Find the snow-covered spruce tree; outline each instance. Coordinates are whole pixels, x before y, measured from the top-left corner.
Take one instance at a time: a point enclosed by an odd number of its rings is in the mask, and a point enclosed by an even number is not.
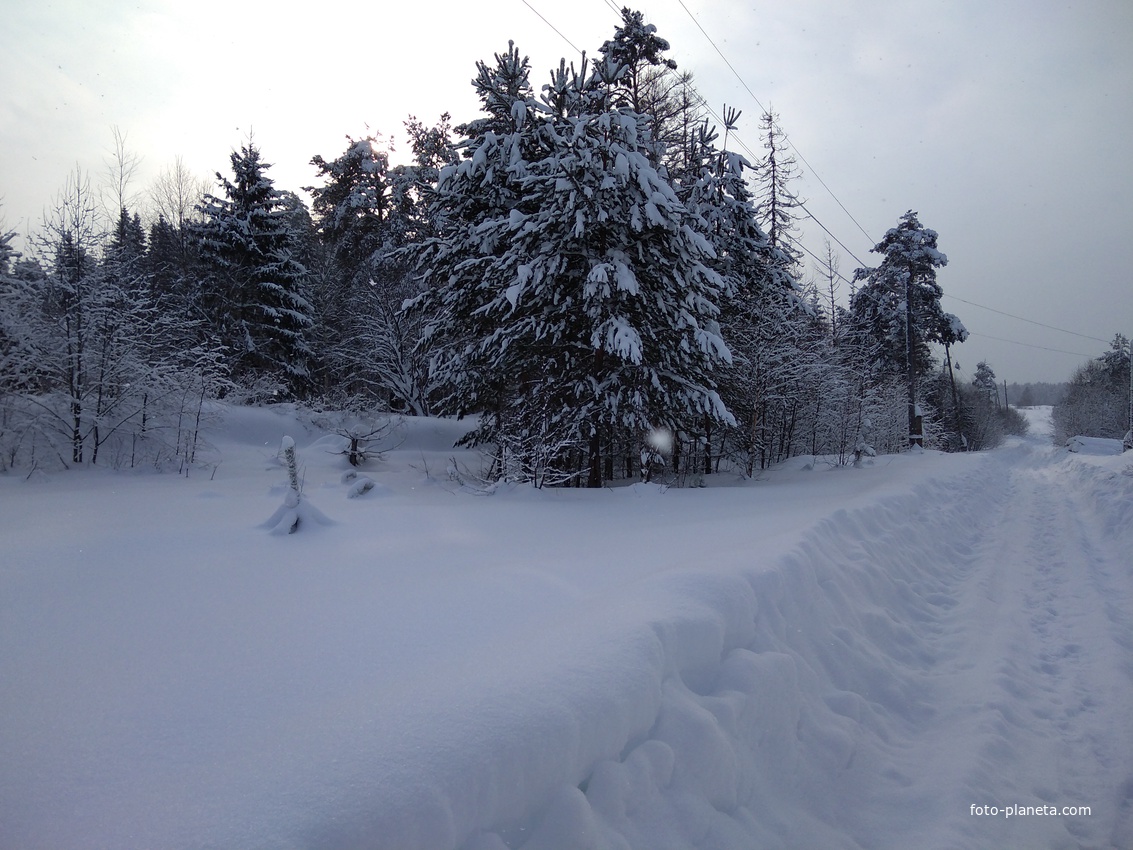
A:
[[[979,361],[970,388],[962,394],[968,396],[967,403],[962,404],[964,432],[968,439],[971,450],[978,451],[996,447],[1002,442],[1004,434],[1002,418],[1000,414],[998,390],[995,373],[986,361]]]
[[[889,230],[872,251],[884,256],[878,268],[857,268],[854,279],[862,284],[851,300],[851,320],[860,339],[869,339],[878,344],[878,367],[882,374],[901,375],[906,385],[910,445],[924,446],[918,395],[918,380],[932,372],[935,364],[930,347],[930,343],[959,342],[967,337],[967,331],[956,317],[943,311],[940,304],[942,290],[936,280],[936,270],[947,264],[947,256],[937,249],[938,233],[921,225],[915,212],[910,210],[902,216],[898,226]]]
[[[147,277],[155,292],[177,303],[172,309],[179,309],[191,314],[195,295],[193,291],[188,252],[183,249],[182,239],[176,228],[162,215],[149,226],[145,260]]]
[[[718,331],[716,300],[724,282],[707,264],[713,253],[692,216],[649,160],[648,124],[628,107],[612,107],[611,89],[625,70],[607,61],[578,72],[562,63],[538,100],[527,93],[526,66],[512,47],[491,72],[482,65],[478,88],[490,117],[480,137],[469,140],[467,161],[442,173],[437,197],[463,225],[424,246],[422,261],[436,287],[419,305],[436,308],[429,332],[438,368],[452,386],[454,405],[464,411],[483,410],[478,440],[530,447],[533,434],[572,451],[562,451],[554,464],[570,469],[576,463],[589,486],[598,487],[611,475],[614,455],[640,457],[640,445],[651,429],[678,430],[707,416],[718,422],[732,421],[715,388],[712,371],[731,357]],[[504,86],[485,86],[496,74]]]
[[[485,115],[455,129],[467,137],[456,146],[465,159],[441,168],[430,198],[430,218],[440,226],[440,231],[407,247],[416,268],[421,271],[422,293],[408,304],[407,315],[426,322],[418,348],[431,358],[430,373],[440,392],[439,409],[453,414],[482,413],[480,427],[471,437],[480,442],[496,439],[504,403],[505,378],[485,371],[475,355],[480,342],[492,332],[495,322],[486,319],[482,308],[494,283],[489,277],[490,263],[508,247],[491,228],[520,204],[520,180],[527,176],[526,163],[535,155],[531,119],[536,104],[529,78],[530,62],[509,42],[508,52],[495,54],[495,63],[477,62],[477,76],[472,80]]]
[[[2,217],[0,217],[0,275],[7,276],[11,271],[11,267],[20,255],[16,250],[12,244],[17,236],[16,231],[6,231],[4,225]]]
[[[389,178],[390,166],[388,152],[380,148],[378,137],[370,136],[356,141],[348,136],[346,152],[329,162],[318,154],[311,160],[324,184],[308,188],[312,196],[312,207],[317,220],[319,234],[330,246],[334,259],[347,276],[356,277],[360,270],[364,270],[371,256],[383,247],[385,239],[385,223],[389,216],[391,203]]]
[[[12,244],[17,236],[17,232],[5,230],[2,217],[0,217],[0,310],[5,300],[9,297],[15,282],[11,277],[14,265],[21,255]],[[0,364],[6,364],[14,342],[4,336],[4,329],[0,324]],[[0,370],[0,393],[4,392],[3,373]]]
[[[14,266],[20,255],[12,244],[17,235],[15,231],[7,231],[0,216],[0,473],[11,465],[7,449],[9,431],[12,426],[11,415],[6,401],[10,392],[16,388],[16,376],[11,374],[9,365],[12,361],[18,341],[10,336],[5,316],[9,309],[9,304],[13,296],[16,282],[12,276]]]
[[[359,343],[360,325],[367,321],[368,307],[365,303],[373,285],[372,259],[386,244],[386,223],[390,209],[389,160],[377,137],[371,136],[357,141],[347,136],[347,150],[330,162],[318,154],[311,159],[324,185],[309,187],[317,231],[327,262],[312,276],[311,299],[314,306],[312,336],[318,355],[313,375],[320,394],[340,402],[345,398],[369,395],[368,369],[363,365],[368,354]]]
[[[999,396],[996,376],[990,365],[985,361],[979,361],[972,381],[973,389],[980,394],[988,406],[998,408],[999,404]]]
[[[231,154],[234,182],[216,173],[224,197],[207,195],[200,208],[203,221],[194,229],[207,274],[202,286],[202,306],[211,326],[218,330],[221,342],[233,353],[233,374],[239,381],[267,377],[285,382],[292,391],[302,392],[308,373],[308,365],[312,352],[308,341],[312,307],[307,297],[308,271],[296,257],[301,251],[300,236],[294,229],[294,211],[266,173],[270,165],[262,161],[259,149],[251,142]]]

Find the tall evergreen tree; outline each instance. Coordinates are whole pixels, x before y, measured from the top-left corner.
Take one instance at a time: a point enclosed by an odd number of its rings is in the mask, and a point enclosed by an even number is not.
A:
[[[11,272],[11,267],[20,255],[15,249],[12,244],[17,235],[15,231],[4,231],[2,220],[0,220],[0,275],[7,275]]]
[[[103,260],[104,272],[116,278],[120,286],[132,288],[144,287],[146,280],[146,236],[140,217],[136,212],[132,217],[127,208],[122,207],[117,222],[108,242]]]
[[[9,365],[13,360],[19,340],[11,334],[11,323],[4,319],[10,308],[8,303],[14,298],[17,282],[14,278],[14,267],[20,256],[12,244],[17,235],[15,231],[6,231],[0,218],[0,400],[8,392],[15,388],[19,380]]]
[[[670,50],[670,42],[658,36],[656,26],[645,23],[643,13],[622,7],[622,25],[617,27],[613,38],[603,43],[599,50],[601,60],[622,69],[611,85],[612,107],[627,107],[640,116],[639,123],[643,129],[648,121],[650,144],[647,152],[653,165],[670,164],[679,158],[678,151],[688,132],[703,119],[704,109],[693,87],[691,73],[676,74],[677,62],[663,55]]]
[[[623,71],[611,61],[597,64],[590,75],[561,64],[540,98],[507,99],[525,89],[526,66],[512,47],[494,69],[507,88],[481,98],[495,114],[480,137],[469,140],[467,161],[442,173],[437,197],[462,225],[424,246],[420,261],[437,286],[418,303],[435,315],[430,327],[439,367],[453,387],[455,404],[465,410],[486,409],[478,437],[509,442],[530,455],[530,442],[573,450],[583,459],[588,486],[600,486],[611,472],[615,447],[639,446],[654,427],[674,429],[707,416],[724,423],[732,420],[714,386],[713,369],[731,356],[720,335],[715,302],[725,282],[709,266],[713,253],[694,219],[650,161],[647,123],[628,107],[613,107],[612,87]]]
[[[670,50],[670,43],[656,34],[656,26],[645,23],[643,13],[623,7],[621,11],[622,23],[615,31],[614,37],[604,42],[600,49],[601,58],[623,69],[612,89],[615,100],[613,106],[626,106],[641,115],[648,114],[649,68],[677,69],[676,61],[661,55]]]
[[[400,304],[417,293],[405,257],[397,252],[411,239],[422,239],[432,232],[432,222],[422,210],[425,181],[435,174],[434,158],[446,156],[438,137],[448,129],[429,130],[416,123],[413,141],[419,165],[390,167],[388,152],[379,148],[374,137],[356,142],[350,138],[346,153],[329,163],[319,156],[312,159],[326,183],[312,189],[319,234],[328,255],[328,267],[317,288],[316,307],[322,384],[330,395],[347,394],[372,401],[379,398],[397,408],[420,414],[427,412],[429,390],[424,363],[412,354],[418,331],[414,322],[400,312]],[[430,173],[424,178],[417,169]]]
[[[764,431],[774,363],[788,363],[794,351],[789,347],[791,317],[798,304],[795,281],[788,275],[789,261],[772,243],[759,224],[757,208],[745,178],[753,166],[742,155],[727,150],[727,135],[735,131],[740,112],[724,107],[725,131],[724,149],[717,149],[718,134],[706,124],[698,128],[688,146],[693,170],[679,175],[681,200],[698,218],[715,255],[709,263],[726,282],[720,301],[722,330],[735,360],[721,372],[721,391],[728,408],[742,424],[732,436],[742,449],[747,467]],[[702,447],[701,465],[705,473],[712,470],[713,451],[723,449],[719,440],[714,441],[710,422],[706,422],[699,435],[689,446]]]
[[[757,199],[761,224],[768,237],[772,248],[776,249],[789,264],[787,272],[798,278],[802,261],[802,253],[795,243],[798,231],[797,212],[802,203],[791,187],[791,182],[798,177],[797,161],[789,153],[785,135],[779,125],[778,115],[768,110],[762,114],[760,128],[766,155],[754,166],[757,188]]]
[[[312,353],[308,341],[312,306],[307,296],[308,271],[297,257],[301,250],[301,235],[295,231],[294,211],[266,173],[270,165],[262,161],[259,149],[251,142],[230,155],[235,180],[216,174],[224,196],[207,195],[200,209],[203,219],[195,231],[207,271],[203,304],[208,319],[219,331],[223,342],[234,355],[234,374],[240,377],[266,373],[288,382],[293,390],[300,391],[308,374],[308,363]]]
[[[989,364],[985,361],[980,361],[977,365],[972,384],[975,389],[985,401],[994,406],[998,407],[999,396],[995,373]]]
[[[181,240],[174,226],[164,216],[160,215],[149,227],[145,263],[147,276],[156,292],[171,293],[181,290],[185,281],[181,259]]]
[[[353,279],[368,266],[371,257],[382,248],[386,238],[386,222],[390,213],[390,167],[388,153],[379,147],[377,138],[372,136],[356,141],[347,136],[347,151],[330,163],[317,154],[311,161],[325,185],[310,188],[319,234],[330,247],[335,261],[348,279]]]
[[[861,341],[873,340],[878,346],[878,365],[885,373],[902,375],[907,391],[910,445],[923,445],[923,432],[917,394],[917,382],[935,368],[930,343],[958,343],[967,337],[967,331],[956,317],[943,311],[940,302],[943,292],[936,280],[936,270],[947,264],[947,256],[937,249],[938,234],[920,223],[915,212],[910,210],[902,216],[898,226],[889,230],[872,251],[884,256],[878,268],[856,269],[854,280],[863,283],[851,300],[851,318]]]

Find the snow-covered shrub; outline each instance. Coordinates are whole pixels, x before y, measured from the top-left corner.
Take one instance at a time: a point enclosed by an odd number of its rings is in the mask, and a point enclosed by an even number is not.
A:
[[[1054,406],[1052,414],[1054,444],[1063,445],[1068,438],[1077,435],[1121,439],[1130,428],[1130,389],[1129,342],[1123,335],[1117,335],[1108,353],[1079,367],[1072,378],[1062,403]]]

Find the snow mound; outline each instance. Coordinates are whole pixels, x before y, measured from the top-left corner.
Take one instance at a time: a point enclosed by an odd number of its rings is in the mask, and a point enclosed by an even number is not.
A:
[[[1067,440],[1066,448],[1072,453],[1104,456],[1111,455],[1120,455],[1123,451],[1122,440],[1114,439],[1079,436],[1074,436]]]

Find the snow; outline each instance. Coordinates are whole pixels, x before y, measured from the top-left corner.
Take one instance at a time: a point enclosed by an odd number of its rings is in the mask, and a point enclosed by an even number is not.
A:
[[[1075,436],[1068,439],[1067,448],[1070,452],[1086,454],[1103,455],[1120,455],[1123,451],[1122,440],[1081,436]]]
[[[1133,841],[1133,690],[1128,652],[1133,645],[1133,477],[1131,456],[1070,453],[1042,433],[1050,411],[1026,411],[1036,435],[985,454],[885,456],[858,470],[798,457],[752,481],[710,475],[707,490],[639,484],[600,492],[499,486],[490,498],[470,498],[444,474],[449,462],[476,471],[477,456],[451,448],[468,424],[434,419],[405,419],[389,437],[390,451],[351,476],[337,442],[293,408],[227,409],[212,468],[183,476],[94,472],[0,478],[0,847],[35,848],[501,848],[1006,847],[1129,847]],[[284,434],[293,435],[303,471],[303,494],[334,522],[275,537],[259,526],[290,488],[276,456]],[[971,806],[1091,806],[1089,816],[973,816]],[[381,498],[350,498],[364,479],[376,480]]]

